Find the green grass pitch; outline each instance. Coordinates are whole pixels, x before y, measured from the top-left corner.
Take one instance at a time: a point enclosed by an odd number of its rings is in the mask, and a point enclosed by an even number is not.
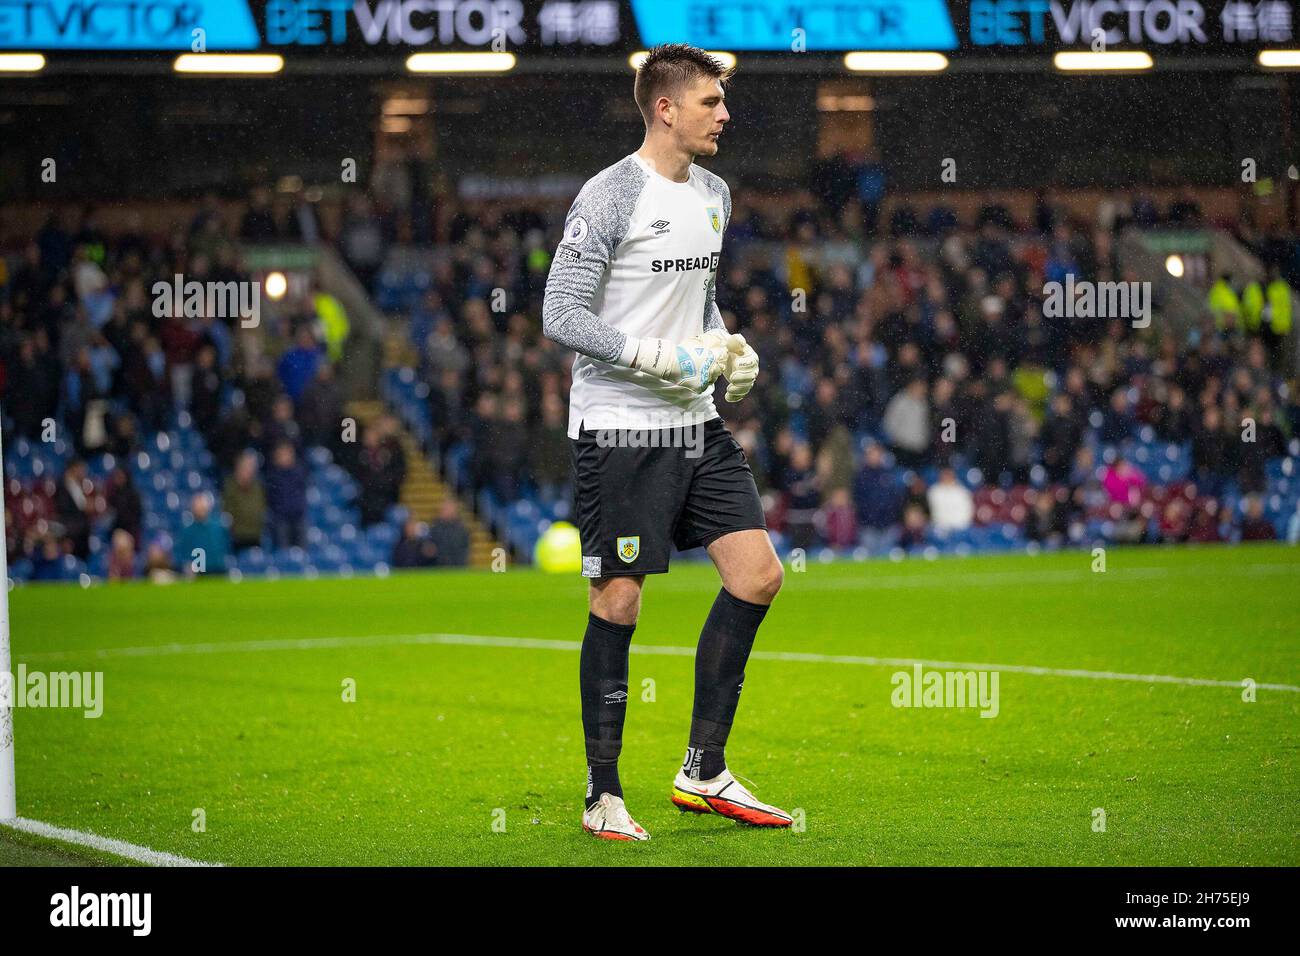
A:
[[[754,830],[714,817],[678,814],[667,795],[686,743],[693,684],[692,646],[719,585],[711,566],[686,564],[648,581],[634,648],[621,775],[629,808],[654,839],[641,845],[592,840],[577,825],[585,772],[577,695],[578,643],[585,625],[585,582],[524,569],[335,580],[211,582],[172,586],[20,587],[10,593],[14,668],[103,671],[104,714],[93,721],[72,710],[19,709],[15,722],[19,814],[27,818],[225,865],[539,864],[1294,865],[1300,863],[1300,692],[1262,689],[1247,703],[1240,688],[1006,670],[1000,673],[1000,713],[990,720],[973,710],[895,708],[891,676],[905,666],[861,661],[873,657],[1300,685],[1300,551],[1268,545],[1198,550],[1110,549],[1105,573],[1093,573],[1090,553],[820,565],[792,572],[760,633],[728,751],[728,763],[765,799],[801,814],[800,832]],[[74,849],[0,832],[0,863],[103,861]],[[474,636],[526,639],[506,646],[471,642]],[[196,808],[205,812],[206,832],[192,828]],[[355,680],[356,702],[343,701],[347,679]],[[1095,809],[1105,810],[1105,832],[1095,830]]]

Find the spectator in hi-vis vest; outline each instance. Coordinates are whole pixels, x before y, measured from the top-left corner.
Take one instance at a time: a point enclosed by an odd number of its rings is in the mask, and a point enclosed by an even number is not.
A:
[[[1207,303],[1214,317],[1215,326],[1218,330],[1227,332],[1240,331],[1242,311],[1241,303],[1230,281],[1230,276],[1224,272],[1211,287],[1208,294]]]

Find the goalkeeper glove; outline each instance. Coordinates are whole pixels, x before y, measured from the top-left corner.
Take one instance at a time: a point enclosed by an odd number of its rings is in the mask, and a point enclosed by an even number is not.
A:
[[[745,340],[742,334],[729,335],[728,350],[724,371],[728,384],[725,394],[726,401],[734,403],[744,398],[752,388],[759,371],[759,361],[757,353]]]
[[[742,335],[729,333],[721,329],[713,329],[698,337],[710,343],[727,349],[722,375],[728,380],[728,387],[724,396],[728,402],[737,402],[744,398],[752,388],[759,370],[758,354],[748,344]]]
[[[670,383],[683,385],[698,393],[705,392],[722,373],[728,354],[726,345],[714,339],[707,339],[703,336],[695,336],[677,345],[665,339],[643,338],[628,343],[625,353],[632,353],[630,367],[655,376]]]

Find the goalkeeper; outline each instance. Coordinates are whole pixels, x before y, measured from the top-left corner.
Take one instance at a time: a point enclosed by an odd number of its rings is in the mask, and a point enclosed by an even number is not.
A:
[[[723,179],[693,164],[694,157],[717,155],[719,135],[730,118],[723,101],[730,71],[701,50],[678,44],[652,49],[637,72],[633,93],[648,129],[641,148],[589,179],[573,202],[548,278],[543,308],[544,334],[575,352],[568,432],[573,450],[576,516],[582,542],[582,574],[590,579],[589,614],[580,657],[581,706],[588,770],[582,826],[603,839],[645,840],[650,834],[632,820],[624,803],[618,768],[628,696],[628,661],[645,575],[668,572],[671,549],[705,548],[723,583],[701,633],[696,654],[694,704],[685,760],[672,785],[671,801],[683,810],[720,815],[755,826],[789,826],[791,816],[756,799],[728,770],[724,754],[756,632],[781,585],[783,570],[769,539],[756,486],[742,450],[722,422],[713,403],[713,383],[723,376],[729,403],[743,400],[758,375],[758,356],[741,336],[727,333],[713,295],[722,237],[731,213],[730,193]],[[620,440],[655,429],[654,440]]]

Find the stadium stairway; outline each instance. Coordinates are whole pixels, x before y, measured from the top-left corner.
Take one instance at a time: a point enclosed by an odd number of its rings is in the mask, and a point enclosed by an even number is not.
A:
[[[400,491],[399,504],[418,520],[428,522],[434,519],[444,499],[453,493],[437,474],[422,449],[405,425],[400,425],[399,437],[407,464],[406,476]],[[471,509],[461,506],[460,515],[470,534],[470,566],[481,568],[490,566],[494,549],[501,545],[478,520]],[[376,400],[354,400],[347,405],[348,412],[363,427],[385,411],[384,402]]]

